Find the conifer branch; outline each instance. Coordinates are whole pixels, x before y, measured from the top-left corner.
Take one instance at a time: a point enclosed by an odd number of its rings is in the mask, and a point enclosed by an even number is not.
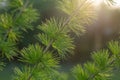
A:
[[[28,79],[26,80],[30,80],[32,78],[34,70],[37,68],[37,65],[34,66],[32,71],[28,77]]]
[[[104,67],[99,71],[98,71],[95,73],[89,76],[87,80],[91,80],[92,79],[96,77],[94,76],[96,76],[100,73],[104,71],[104,69],[108,67],[108,68],[113,64],[116,59],[114,60],[112,60],[108,65]]]
[[[10,30],[9,28],[4,36],[3,40],[6,41],[10,32],[12,29],[11,27]]]
[[[69,24],[70,20],[75,16],[76,16],[79,11],[79,10],[84,4],[80,5],[79,7],[74,10],[76,11],[73,11],[72,16],[71,14],[63,24],[61,27],[61,29],[59,33],[63,31],[66,25]],[[54,42],[56,40],[52,39],[48,45],[46,47],[43,52],[44,53],[46,53]],[[30,80],[32,76],[32,73],[31,73],[27,80]],[[37,69],[35,68],[36,64],[33,69],[34,72],[34,69]],[[85,4],[88,0],[84,2]]]
[[[25,5],[21,8],[19,13],[18,14],[15,18],[15,22],[17,18],[19,18],[23,11],[27,6],[29,3],[29,1],[27,0],[26,1]],[[5,42],[8,37],[9,33],[9,32],[13,29],[12,28],[8,29],[8,30],[5,35],[3,39]]]
[[[32,45],[32,47],[24,49],[23,52],[21,50],[21,58],[17,57],[18,58],[23,62],[27,63],[28,65],[22,69],[19,69],[19,68],[15,70],[16,75],[15,80],[23,79],[28,80],[39,78],[47,80],[46,77],[51,79],[52,80],[51,77],[47,77],[50,75],[50,76],[54,77],[54,80],[57,80],[59,79],[56,77],[61,77],[61,73],[59,76],[56,72],[56,70],[54,74],[53,68],[55,71],[57,66],[58,67],[59,62],[53,57],[52,52],[48,52],[51,48],[52,47],[57,50],[60,55],[66,56],[66,53],[64,52],[70,52],[70,49],[72,49],[63,45],[66,45],[72,47],[72,45],[68,45],[66,44],[72,43],[73,40],[68,40],[71,39],[66,37],[69,37],[68,32],[63,32],[68,28],[78,31],[76,30],[77,29],[79,29],[74,27],[68,26],[73,23],[74,26],[74,21],[76,20],[75,24],[76,26],[77,19],[82,19],[86,17],[86,16],[79,14],[81,15],[78,15],[80,10],[82,12],[83,9],[83,15],[84,13],[84,9],[88,10],[86,8],[90,6],[86,4],[86,3],[91,0],[84,0],[80,2],[83,3],[74,7],[76,8],[70,8],[73,10],[62,23],[57,22],[56,20],[52,21],[51,19],[47,25],[47,23],[42,27],[48,27],[46,28],[42,28],[44,33],[43,37],[40,36],[41,41],[45,46],[44,48],[39,46],[39,44],[36,46]],[[12,7],[12,10],[16,12],[10,13],[10,16],[13,15],[15,15],[9,18],[11,19],[5,17],[4,15],[3,18],[8,19],[5,23],[7,24],[8,23],[7,27],[4,28],[4,25],[3,28],[5,29],[1,29],[1,44],[3,41],[3,44],[0,45],[1,48],[0,53],[2,52],[4,53],[0,55],[1,56],[4,55],[9,59],[14,56],[14,51],[16,51],[19,53],[19,50],[17,51],[16,48],[19,49],[12,44],[14,43],[12,43],[7,40],[11,39],[16,38],[17,34],[17,31],[21,30],[19,25],[21,25],[22,23],[23,28],[21,29],[25,29],[25,27],[29,27],[29,20],[30,22],[30,23],[35,20],[34,17],[38,17],[36,15],[37,12],[33,10],[32,12],[31,9],[29,5],[29,0],[22,0],[19,4],[19,1],[17,1],[13,0],[13,2],[10,7]],[[93,57],[93,62],[89,63],[90,64],[81,65],[77,67],[74,68],[73,72],[76,80],[80,80],[78,79],[84,80],[84,79],[88,80],[99,79],[103,79],[103,78],[107,79],[109,74],[108,72],[110,72],[117,68],[117,66],[120,66],[120,64],[115,64],[120,61],[119,54],[120,50],[119,52],[120,45],[112,46],[115,44],[111,44],[110,50],[113,51],[113,55],[110,55],[108,52],[105,57],[104,52],[103,55],[101,56]],[[0,71],[4,66],[4,64],[2,62],[0,65]],[[61,80],[68,80],[65,78],[66,79],[60,78],[59,78]],[[79,16],[80,16],[80,18],[75,18]],[[51,70],[50,74],[48,71],[50,70]],[[30,15],[29,14],[29,13],[34,13]],[[62,44],[61,42],[66,42]],[[107,76],[106,77],[106,73],[107,71]],[[14,27],[18,27],[17,29]],[[13,42],[16,41],[15,39]],[[7,59],[3,57],[5,56],[2,57],[5,59]],[[23,1],[25,1],[26,2],[22,2]],[[70,4],[66,5],[69,7],[68,5]],[[9,14],[9,12],[6,13]],[[90,16],[87,14],[86,14],[86,15]],[[33,17],[30,16],[33,15]],[[85,21],[87,19],[83,20]],[[114,0],[109,0],[112,1]],[[17,12],[16,10],[17,7]],[[33,19],[32,21],[30,20]],[[15,25],[17,24],[18,26]],[[53,33],[51,32],[54,31]],[[38,73],[37,75],[35,74]],[[73,1],[75,0],[71,0]],[[27,10],[28,8],[28,12]],[[13,22],[14,20],[14,24]],[[46,33],[45,31],[46,29]],[[40,75],[39,73],[40,71]]]
[[[52,44],[53,44],[54,40],[51,40],[47,47],[44,49],[43,53],[46,53]]]
[[[90,0],[85,0],[84,3],[84,4],[78,6],[75,10],[75,12],[74,10],[71,14],[63,24],[60,32],[62,32],[66,26],[74,16],[76,16],[79,11],[79,10],[83,5],[89,1]]]
[[[24,10],[28,5],[29,4],[29,0],[26,0],[26,1],[25,5],[21,8],[19,13],[18,14],[15,18],[15,22],[17,18],[19,18]]]
[[[76,8],[75,11],[74,10],[71,14],[66,20],[63,24],[62,26],[61,24],[61,29],[59,33],[60,33],[65,29],[66,25],[68,25],[71,19],[75,16],[76,16],[79,11],[79,10],[84,4],[89,1],[89,0],[86,1],[86,0],[83,2],[85,3],[81,5],[78,5],[80,6]],[[44,51],[44,53],[49,50],[50,46],[54,43],[55,40],[51,40],[49,44],[48,43],[48,47],[47,45]]]

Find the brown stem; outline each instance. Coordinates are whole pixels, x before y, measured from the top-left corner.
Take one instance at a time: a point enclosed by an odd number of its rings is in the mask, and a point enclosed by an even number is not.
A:
[[[54,40],[51,40],[47,47],[44,49],[43,53],[46,53],[52,44],[53,44]]]

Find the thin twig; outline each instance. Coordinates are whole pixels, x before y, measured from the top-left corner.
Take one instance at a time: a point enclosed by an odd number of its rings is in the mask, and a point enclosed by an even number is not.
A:
[[[25,8],[26,8],[29,3],[29,1],[27,0],[25,4],[20,10],[20,11],[17,16],[16,16],[14,20],[16,21],[17,18],[20,17],[20,16]],[[11,27],[10,30],[9,28],[5,35],[3,39],[6,40],[9,34],[12,29]]]
[[[87,80],[91,80],[91,79],[95,78],[95,76],[104,71],[104,68],[105,70],[108,66],[108,68],[113,64],[115,60],[112,60],[108,65],[104,67],[99,71],[98,71],[94,74],[90,75]]]
[[[44,49],[43,53],[46,53],[52,44],[53,44],[54,40],[51,40],[47,47]]]
[[[81,5],[78,5],[80,6],[76,8],[74,12],[73,10],[73,14],[72,12],[71,16],[69,16],[65,22],[63,24],[60,32],[62,32],[66,26],[74,16],[76,16],[82,6],[89,1],[90,0],[86,0],[82,3],[85,3]]]
[[[79,11],[79,10],[88,0],[87,1],[85,0],[84,4],[80,5],[79,7],[74,10],[76,11],[73,11],[72,16],[71,14],[63,24],[61,27],[60,33],[61,32],[62,32],[67,24],[68,24],[73,17],[76,16]],[[46,47],[43,52],[44,53],[46,53],[49,49],[51,46],[55,41],[53,38],[48,45]],[[27,80],[30,80],[32,76],[32,73],[31,73]],[[34,67],[34,69],[35,69],[35,68]]]
[[[20,17],[26,7],[28,6],[29,2],[30,1],[26,0],[26,2],[24,6],[22,7],[21,7],[20,11],[15,18],[15,20]]]
[[[72,13],[63,24],[61,27],[61,29],[59,33],[63,31],[66,26],[74,16],[76,16],[79,11],[79,10],[88,0],[87,1],[85,0],[84,4],[81,5],[75,9],[76,10],[72,12]],[[47,47],[45,48],[44,52],[48,51],[48,50],[55,40],[51,40]]]
[[[28,79],[26,80],[30,80],[32,77],[34,71],[37,67],[37,65],[34,66],[32,71],[28,77]]]

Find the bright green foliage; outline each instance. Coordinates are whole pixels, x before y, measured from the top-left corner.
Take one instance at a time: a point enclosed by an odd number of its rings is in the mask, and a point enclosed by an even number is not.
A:
[[[48,71],[49,70],[45,71],[46,70],[39,72],[39,78],[36,80],[67,80],[67,75],[64,73],[59,73],[58,71],[52,70],[48,72]]]
[[[23,1],[25,0],[10,0],[10,2],[9,6],[12,8],[22,8],[20,7],[24,6],[24,2]]]
[[[92,20],[93,22],[93,18],[94,20],[96,15],[95,14],[94,6],[93,8],[92,1],[90,0],[62,0],[58,2],[60,3],[59,4],[62,6],[58,7],[63,10],[68,16],[73,16],[69,18],[68,21],[70,21],[69,26],[68,28],[72,31],[76,33],[74,34],[80,35],[81,33],[79,32],[84,32],[84,27],[82,26],[84,26],[91,23]]]
[[[45,24],[44,22],[40,27],[39,25],[39,29],[43,31],[43,33],[47,35],[49,37],[47,38],[53,39],[57,39],[57,37],[60,33],[58,32],[60,32],[60,28],[62,24],[63,23],[59,23],[54,19],[50,19],[52,20],[47,20]],[[58,34],[58,35],[57,36],[57,34]]]
[[[21,70],[17,69],[17,71],[16,75],[17,74],[19,78],[17,79],[25,80],[23,79],[27,80],[30,76],[31,74],[34,78],[34,73],[36,78],[37,77],[38,79],[35,78],[35,80],[42,80],[40,79],[45,80],[47,80],[49,78],[48,75],[51,77],[53,74],[51,70],[57,69],[59,67],[58,63],[58,59],[57,59],[53,56],[51,52],[48,52],[44,53],[43,50],[39,45],[40,44],[35,44],[37,45],[29,45],[28,48],[21,49],[23,50],[20,52],[22,57],[20,57],[20,61],[24,62],[31,65],[31,67],[28,67],[31,68],[27,71],[30,71],[26,73],[26,70],[24,71],[18,72],[19,71]],[[26,75],[26,76],[23,75],[27,74]],[[25,70],[26,69],[28,68],[25,68]],[[51,80],[53,79],[49,79]],[[39,76],[36,76],[37,75]],[[32,80],[32,77],[31,78]]]
[[[48,37],[46,34],[42,33],[43,34],[38,34],[38,41],[39,39],[41,43],[45,45],[48,45],[50,43],[51,39],[49,38]]]
[[[4,27],[2,28],[4,29],[8,29],[13,26],[13,22],[11,21],[13,21],[11,15],[10,15],[6,13],[4,15],[3,13],[0,17],[0,23],[1,21],[0,26]]]
[[[65,73],[61,72],[58,71],[59,67],[59,61],[64,58],[64,59],[73,52],[74,46],[75,48],[73,40],[70,35],[71,31],[78,35],[82,34],[79,32],[84,32],[84,30],[83,26],[84,26],[90,23],[95,17],[95,12],[90,0],[60,0],[58,1],[59,5],[59,8],[63,10],[67,15],[67,16],[68,17],[59,19],[53,18],[50,19],[38,26],[38,28],[41,32],[36,36],[39,41],[38,43],[33,44],[29,44],[29,46],[27,47],[23,47],[20,51],[17,47],[17,44],[21,38],[26,36],[22,36],[22,31],[26,31],[29,29],[34,29],[33,25],[32,25],[39,17],[39,16],[36,9],[34,9],[29,1],[30,0],[10,0],[7,4],[8,8],[0,14],[0,54],[1,52],[0,58],[6,58],[9,60],[14,59],[14,57],[18,58],[18,62],[19,60],[23,64],[22,68],[20,68],[16,67],[14,70],[15,74],[14,75],[13,80],[69,80],[69,75]],[[92,61],[82,64],[84,65],[79,65],[75,66],[72,70],[72,77],[76,80],[110,80],[112,70],[120,68],[120,46],[118,42],[113,42],[113,41],[109,43],[108,48],[111,50],[104,50],[98,51],[93,53],[92,56]],[[0,70],[2,70],[4,66],[4,62],[0,62]],[[113,53],[110,56],[110,51]]]
[[[51,80],[68,80],[68,75],[66,73],[54,72],[53,79]]]
[[[62,74],[55,70],[56,69],[51,69],[45,66],[46,67],[43,66],[42,68],[41,65],[38,65],[41,67],[33,67],[33,69],[31,65],[31,67],[26,66],[21,69],[17,68],[15,68],[15,73],[14,80],[29,80],[29,78],[33,80],[67,80],[67,75],[64,73],[62,73]]]
[[[44,32],[42,34],[38,34],[38,38],[40,41],[42,43],[47,46],[51,41],[51,40],[55,41],[50,45],[56,50],[57,50],[58,53],[60,57],[65,58],[66,55],[67,57],[68,53],[71,53],[74,48],[73,41],[73,39],[68,35],[66,34],[69,32],[69,28],[68,30],[64,30],[62,26],[63,22],[61,20],[59,23],[54,19],[50,19],[52,20],[47,20],[47,22],[42,24],[42,26],[39,26],[39,29]]]
[[[14,77],[14,80],[27,80],[28,76],[29,78],[29,73],[33,72],[32,71],[30,67],[26,67],[21,70],[19,68],[15,68],[14,73],[15,71],[16,77]],[[36,79],[32,77],[31,79],[34,80]]]
[[[51,20],[46,22],[46,23],[41,26],[39,26],[40,30],[44,31],[43,32],[43,33],[38,35],[38,37],[44,45],[48,45],[49,44],[51,40],[55,40],[54,41],[52,45],[52,47],[56,49],[61,57],[65,57],[67,54],[67,52],[71,52],[71,50],[73,50],[74,46],[73,43],[72,45],[73,41],[68,35],[66,35],[68,31],[61,31],[62,29],[62,23],[58,23],[54,20],[56,19],[51,19]]]
[[[74,45],[73,44],[72,45],[73,41],[68,35],[63,34],[59,36],[56,41],[52,44],[53,48],[55,48],[58,52],[58,53],[62,58],[66,58],[64,57],[68,56],[68,53],[72,53],[73,49],[74,49]]]
[[[120,64],[120,53],[115,54],[114,51],[119,50],[118,49],[119,46],[120,48],[119,42],[115,41],[111,41],[110,43],[109,41],[108,47],[110,50],[109,52],[108,50],[102,50],[92,53],[92,60],[94,61],[88,62],[83,64],[83,66],[79,65],[75,66],[72,70],[73,76],[75,80],[111,80],[111,79],[114,69],[117,69],[119,72]],[[111,56],[110,51],[111,51],[113,51],[113,52]]]
[[[1,44],[0,45],[0,50],[3,52],[1,53],[3,57],[7,56],[5,57],[9,59],[9,60],[13,58],[13,57],[17,55],[16,52],[17,50],[14,43],[10,41],[6,41],[8,42],[0,40]]]
[[[86,70],[87,74],[91,74],[91,75],[95,73],[97,73],[98,69],[95,65],[95,63],[88,62],[84,64],[84,66]]]
[[[46,21],[46,23],[41,23],[43,24],[39,26],[38,29],[40,29],[41,33],[38,34],[37,39],[46,47],[43,47],[38,44],[33,45],[29,45],[28,48],[25,48],[20,51],[21,57],[20,56],[20,61],[24,62],[30,66],[30,68],[26,74],[26,70],[24,70],[16,69],[17,73],[16,74],[18,75],[19,79],[23,79],[28,80],[32,79],[41,80],[58,80],[67,79],[67,77],[62,75],[60,77],[60,73],[56,71],[57,66],[58,68],[59,59],[54,58],[54,52],[58,51],[57,52],[61,59],[62,58],[66,58],[67,55],[72,52],[73,48],[74,50],[73,39],[68,34],[70,33],[71,29],[75,28],[74,31],[75,32],[82,31],[83,24],[80,25],[75,27],[70,26],[77,18],[79,14],[78,10],[76,10],[77,7],[80,8],[77,6],[75,9],[73,6],[74,10],[71,12],[69,12],[68,18],[63,19],[59,19],[51,18],[51,19]],[[17,18],[18,24],[24,23],[23,24],[23,26],[27,24],[23,22],[25,22],[29,23],[28,21],[31,21],[25,19],[25,21],[24,20],[19,22],[19,18]],[[35,78],[34,71],[36,75],[38,74],[37,78]],[[67,4],[61,1],[63,4],[61,5],[65,5]],[[81,5],[81,7],[86,7],[83,5]],[[53,48],[53,50],[50,50],[50,48]],[[25,76],[21,76],[25,74],[27,75]],[[71,14],[76,14],[74,15],[69,15]],[[86,10],[87,10],[87,8],[83,9]],[[90,20],[90,17],[86,18],[88,19],[89,18]],[[88,13],[86,12],[86,14],[90,14]],[[68,7],[70,6],[68,5],[67,5]],[[66,9],[66,7],[63,8]],[[84,18],[86,17],[85,15]],[[81,19],[80,21],[82,21]],[[86,20],[85,22],[87,22]],[[57,58],[59,58],[58,56]],[[80,11],[81,13],[81,10]],[[78,29],[80,30],[77,30]]]
[[[88,74],[87,76],[87,72],[86,74],[85,72],[81,65],[78,65],[74,67],[72,71],[73,73],[73,77],[74,75],[75,80],[87,80]]]
[[[20,36],[19,34],[21,33],[17,32],[18,30],[15,28],[13,27],[15,27],[13,18],[10,14],[6,13],[5,14],[1,14],[0,17],[0,23],[1,29],[0,27],[1,31],[0,32],[4,34],[5,34],[4,37],[4,38],[8,37],[8,41],[9,40],[14,42],[17,41]]]
[[[59,23],[54,19],[50,19],[52,20],[47,20],[45,24],[44,22],[41,26],[37,27],[44,33],[40,34],[42,33],[38,34],[38,41],[39,39],[41,43],[47,46],[47,44],[48,46],[51,41],[52,40],[56,40],[57,38],[61,33],[59,33],[60,31],[61,24],[57,24]]]
[[[13,17],[14,15],[13,19],[14,17],[15,21],[14,19],[15,23],[16,27],[15,25],[14,27],[22,29],[22,30],[31,29],[32,27],[31,23],[35,22],[39,17],[38,13],[36,9],[32,8],[32,5],[30,4],[28,0],[24,1],[26,0],[11,0],[10,3],[9,7],[10,5],[10,9],[14,9],[13,10],[9,12],[12,14],[14,13]]]
[[[23,50],[20,52],[22,56],[20,59],[20,61],[28,63],[33,64],[40,62],[42,60],[40,60],[43,54],[43,50],[37,43],[34,47],[34,45],[29,45],[28,48],[21,49]]]
[[[112,65],[118,68],[119,70],[120,66],[120,48],[119,50],[120,46],[119,44],[120,44],[118,41],[111,41],[108,45],[108,46],[110,50],[111,51],[113,51],[111,52],[115,55],[113,55],[113,59],[112,60],[116,62]]]
[[[118,41],[111,41],[109,44],[109,48],[113,54],[118,55],[120,52],[120,45]]]
[[[26,29],[24,28],[28,29],[32,29],[32,26],[30,25],[31,23],[36,21],[38,18],[38,16],[37,11],[30,6],[29,8],[24,10],[22,15],[20,16],[21,17],[16,19],[17,24],[16,25],[22,24],[19,26],[19,27],[24,30]]]
[[[18,41],[22,35],[21,34],[21,30],[25,30],[29,28],[31,28],[32,25],[31,24],[38,19],[38,14],[35,9],[32,8],[30,4],[29,7],[26,1],[26,5],[24,5],[25,3],[21,0],[10,0],[8,5],[9,7],[6,12],[0,14],[0,44],[1,42],[0,46],[0,50],[2,54],[2,55],[6,56],[9,60],[13,58],[15,56],[16,56],[17,53],[16,52],[17,48],[16,50],[16,41]]]
[[[55,58],[51,53],[52,52],[49,52],[43,53],[43,49],[37,44],[35,46],[33,45],[29,45],[29,47],[22,50],[21,52],[22,58],[21,56],[20,61],[35,65],[36,65],[36,69],[39,68],[37,69],[41,68],[44,68],[50,70],[48,69],[56,68],[60,67],[58,65],[58,59]]]
[[[101,51],[100,51],[93,53],[92,58],[93,59],[95,64],[101,69],[102,69],[109,65],[109,54],[107,50],[103,50]]]

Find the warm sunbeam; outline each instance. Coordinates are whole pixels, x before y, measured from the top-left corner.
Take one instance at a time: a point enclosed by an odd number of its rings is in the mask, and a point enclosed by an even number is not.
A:
[[[97,6],[98,6],[102,3],[105,2],[103,3],[108,3],[106,2],[110,3],[108,2],[110,0],[92,0],[94,1],[94,5]],[[120,7],[120,0],[113,0],[113,3],[111,4],[114,4],[114,7]]]
[[[115,6],[120,7],[120,0],[114,0],[115,4]]]
[[[95,5],[95,6],[99,6],[103,1],[104,0],[93,0],[93,1]]]

